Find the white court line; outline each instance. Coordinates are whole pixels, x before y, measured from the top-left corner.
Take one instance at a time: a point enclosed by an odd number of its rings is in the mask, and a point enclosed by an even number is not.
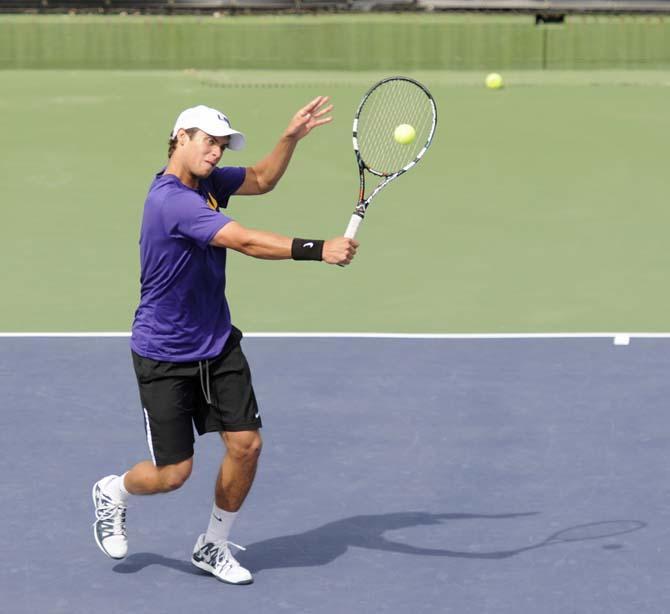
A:
[[[576,333],[447,333],[386,333],[326,332],[245,332],[243,336],[251,338],[344,338],[407,339],[466,339],[531,339],[608,338],[622,337],[635,338],[670,338],[670,333],[648,333],[604,332],[594,333],[590,332]],[[0,338],[126,338],[130,337],[130,332],[0,332]]]
[[[0,334],[0,338],[86,338],[129,337],[131,333],[125,332],[30,332],[22,333],[2,332]]]

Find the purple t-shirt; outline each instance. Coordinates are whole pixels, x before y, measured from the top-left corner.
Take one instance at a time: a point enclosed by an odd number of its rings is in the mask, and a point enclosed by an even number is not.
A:
[[[226,249],[209,246],[214,235],[232,219],[219,212],[219,207],[226,207],[229,198],[243,183],[246,170],[241,167],[216,168],[208,178],[200,181],[197,189],[188,188],[175,176],[158,173],[151,186],[145,203],[140,237],[141,283],[141,296],[132,327],[131,348],[140,356],[169,362],[187,362],[213,358],[221,353],[231,331],[231,318],[225,295],[225,281]]]

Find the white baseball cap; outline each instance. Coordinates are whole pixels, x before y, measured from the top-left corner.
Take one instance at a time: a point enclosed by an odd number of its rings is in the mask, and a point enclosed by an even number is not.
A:
[[[203,105],[199,105],[187,109],[180,113],[177,119],[172,132],[172,139],[176,136],[179,129],[197,128],[210,135],[215,137],[230,136],[230,140],[227,148],[233,150],[240,150],[244,148],[246,141],[244,135],[231,127],[229,119],[224,114],[217,110]]]

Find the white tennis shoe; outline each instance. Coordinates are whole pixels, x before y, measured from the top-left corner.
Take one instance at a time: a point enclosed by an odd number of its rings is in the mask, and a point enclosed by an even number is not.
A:
[[[192,558],[193,565],[212,574],[219,580],[226,583],[238,585],[252,584],[253,580],[252,574],[236,560],[230,551],[230,545],[242,550],[246,549],[229,541],[206,542],[205,534],[201,534],[194,547]]]
[[[127,555],[128,545],[125,522],[127,505],[123,502],[114,500],[104,492],[105,486],[112,480],[119,476],[111,475],[103,478],[93,485],[92,494],[96,519],[93,525],[95,540],[100,549],[108,556],[114,559],[122,559]]]

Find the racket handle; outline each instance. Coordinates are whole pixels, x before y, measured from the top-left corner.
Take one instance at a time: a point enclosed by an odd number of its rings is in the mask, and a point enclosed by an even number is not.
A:
[[[344,233],[344,237],[352,239],[356,237],[355,236],[361,223],[363,218],[357,214],[353,214],[350,219],[349,223]],[[345,266],[341,264],[337,266],[343,267]]]
[[[352,239],[355,238],[356,234],[361,223],[363,218],[357,214],[353,214],[350,219],[349,223],[345,232],[344,237]]]

